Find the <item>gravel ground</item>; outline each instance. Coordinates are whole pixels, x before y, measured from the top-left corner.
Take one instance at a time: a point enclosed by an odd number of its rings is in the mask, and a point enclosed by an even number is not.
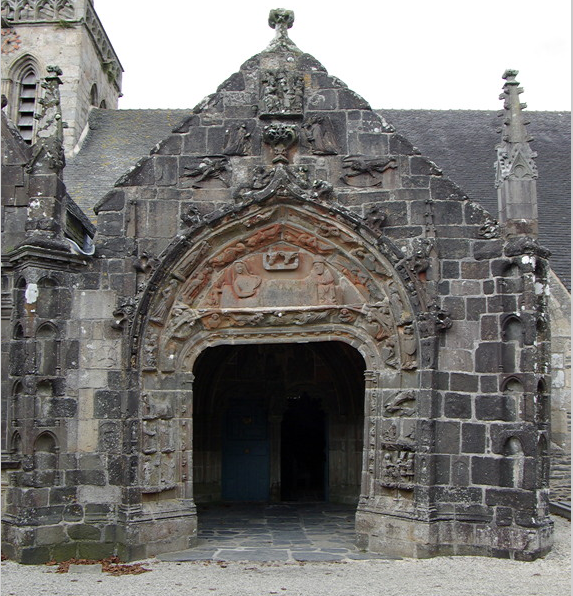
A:
[[[144,561],[145,567],[153,571],[137,575],[111,576],[93,569],[56,575],[54,566],[24,566],[8,561],[1,562],[2,596],[188,596],[263,596],[275,594],[289,596],[401,596],[408,594],[419,596],[565,596],[571,594],[570,573],[571,543],[570,522],[555,516],[555,546],[548,556],[533,562],[522,562],[479,557],[444,557],[422,560],[415,559],[351,561],[339,563],[270,563],[162,562],[155,559]]]

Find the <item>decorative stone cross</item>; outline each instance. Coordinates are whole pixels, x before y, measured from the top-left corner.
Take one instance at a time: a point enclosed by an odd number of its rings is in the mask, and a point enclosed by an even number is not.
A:
[[[274,29],[276,29],[276,39],[288,39],[288,29],[291,28],[294,22],[294,12],[290,10],[280,8],[271,10],[269,14],[269,26]]]

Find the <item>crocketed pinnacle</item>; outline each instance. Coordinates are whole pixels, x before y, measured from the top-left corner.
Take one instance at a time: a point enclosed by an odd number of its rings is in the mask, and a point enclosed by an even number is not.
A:
[[[527,133],[526,126],[529,122],[525,120],[522,110],[526,108],[526,104],[520,102],[519,95],[523,92],[523,88],[519,87],[519,82],[515,80],[519,71],[509,69],[504,72],[502,78],[506,80],[500,99],[504,101],[504,110],[501,114],[504,118],[502,134],[502,140],[512,143],[525,143],[533,140]]]
[[[496,188],[508,178],[519,179],[536,179],[538,174],[534,159],[537,155],[531,148],[529,144],[533,139],[528,133],[526,127],[529,123],[522,110],[526,108],[526,104],[520,102],[519,96],[523,91],[516,79],[518,70],[506,70],[502,77],[506,81],[500,99],[504,101],[504,108],[498,115],[503,118],[503,124],[500,131],[502,135],[501,143],[497,145],[496,180]]]

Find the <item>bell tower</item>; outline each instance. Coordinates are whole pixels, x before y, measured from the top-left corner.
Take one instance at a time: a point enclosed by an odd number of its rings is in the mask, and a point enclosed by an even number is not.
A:
[[[61,100],[63,119],[67,126],[64,132],[64,146],[66,153],[70,153],[77,143],[87,123],[90,107],[116,109],[121,90],[122,66],[95,11],[93,0],[30,0],[24,3],[17,0],[5,0],[2,4],[2,44],[1,55],[2,77],[2,93],[7,99],[7,113],[27,142],[32,144],[37,138],[37,120],[34,116],[39,112],[39,100],[42,95],[39,81],[46,76],[47,66],[58,66],[62,71]]]

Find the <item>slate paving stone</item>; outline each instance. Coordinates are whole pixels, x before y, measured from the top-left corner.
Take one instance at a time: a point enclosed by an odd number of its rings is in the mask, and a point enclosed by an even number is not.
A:
[[[347,558],[354,560],[368,560],[372,559],[383,560],[402,560],[402,557],[394,556],[390,556],[381,554],[364,552],[358,553],[349,553]]]
[[[301,552],[293,553],[293,557],[296,561],[303,562],[319,562],[336,561],[340,561],[344,558],[342,555],[338,555],[330,553],[320,552],[316,552]]]
[[[216,549],[205,550],[205,551],[193,549],[171,553],[166,553],[158,555],[157,558],[162,561],[171,562],[182,562],[193,561],[212,560],[216,552]]]
[[[289,558],[289,552],[285,549],[251,549],[247,550],[229,549],[219,551],[213,560],[224,561],[258,561],[262,562],[271,561],[287,561]]]
[[[385,559],[390,557],[358,551],[355,545],[354,508],[325,505],[264,505],[260,505],[199,508],[199,543],[197,547],[177,553],[161,555],[160,560],[192,561],[196,560],[255,561],[338,561],[346,559]]]

